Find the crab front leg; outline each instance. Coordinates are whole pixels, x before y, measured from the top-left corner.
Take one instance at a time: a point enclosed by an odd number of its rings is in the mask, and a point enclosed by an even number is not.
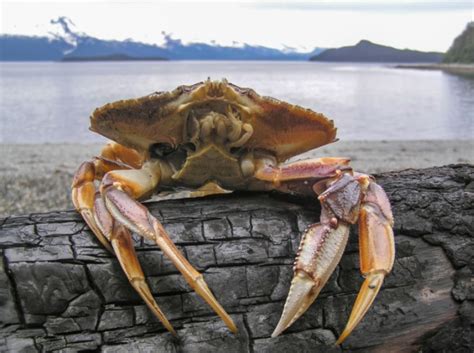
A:
[[[127,170],[113,171],[106,174],[101,184],[101,194],[106,208],[115,220],[129,229],[143,237],[154,241],[182,274],[188,283],[212,308],[222,319],[232,332],[238,332],[234,322],[222,307],[209,289],[202,275],[196,270],[191,265],[174,244],[160,222],[150,213],[146,207],[135,200],[146,194],[159,184],[161,171],[161,161],[145,163],[140,170]]]
[[[104,146],[100,156],[89,161],[83,162],[75,173],[72,184],[72,201],[77,211],[81,214],[83,218],[95,235],[105,248],[111,252],[113,251],[108,241],[99,227],[97,223],[94,204],[94,200],[98,197],[95,185],[95,180],[101,180],[106,173],[113,170],[126,169],[132,169],[134,166],[139,168],[142,164],[143,158],[135,151],[112,142]]]
[[[95,157],[93,160],[87,161],[82,163],[76,172],[72,184],[72,201],[77,211],[81,214],[83,218],[95,235],[105,248],[111,252],[113,251],[108,241],[97,224],[94,203],[97,197],[96,193],[95,180],[100,180],[108,172],[113,170],[124,169],[140,168],[143,163],[144,156],[132,149],[123,146],[114,142],[110,142],[104,146],[99,157]]]
[[[375,298],[383,282],[384,277],[390,272],[394,261],[393,219],[388,200],[381,187],[366,175],[353,173],[348,166],[348,160],[333,158],[319,159],[293,163],[285,166],[277,167],[265,166],[256,172],[255,176],[261,180],[272,181],[276,189],[287,192],[300,192],[308,190],[308,184],[312,186],[312,190],[318,194],[322,207],[320,223],[309,226],[303,234],[294,268],[295,272],[281,318],[272,336],[277,336],[299,318],[315,300],[339,262],[347,243],[350,225],[359,221],[360,251],[361,272],[366,278],[359,293],[347,325],[337,342],[341,344],[363,317]]]
[[[131,169],[131,167],[119,161],[99,157],[91,161],[85,162],[80,166],[75,175],[72,187],[72,198],[75,206],[98,239],[109,251],[115,254],[122,268],[131,284],[142,298],[150,309],[163,324],[165,328],[173,334],[176,334],[172,326],[155,301],[145,280],[144,274],[136,255],[133,245],[130,232],[122,225],[114,220],[106,208],[103,200],[95,188],[94,179],[101,179],[107,170],[116,170],[124,168]],[[106,146],[105,151],[111,146]],[[149,189],[154,185],[148,185]]]

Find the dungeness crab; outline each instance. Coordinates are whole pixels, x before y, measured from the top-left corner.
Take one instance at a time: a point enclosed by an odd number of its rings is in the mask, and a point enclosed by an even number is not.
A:
[[[115,141],[105,146],[100,156],[81,165],[75,175],[72,187],[72,201],[101,243],[115,254],[130,282],[152,311],[170,332],[176,332],[153,298],[134,250],[130,231],[155,242],[170,259],[193,289],[207,302],[233,332],[237,330],[235,324],[213,295],[199,272],[195,270],[174,244],[159,221],[139,202],[160,190],[181,187],[190,188],[188,196],[201,196],[236,190],[278,190],[283,192],[316,195],[322,206],[320,222],[309,226],[303,234],[294,269],[294,275],[281,318],[272,336],[277,336],[303,314],[316,298],[340,260],[347,242],[350,225],[359,222],[360,269],[365,280],[357,297],[346,327],[338,339],[341,344],[363,317],[375,298],[394,262],[393,219],[389,202],[384,191],[370,176],[352,171],[347,158],[321,158],[282,164],[289,158],[306,151],[335,141],[336,127],[324,115],[268,97],[261,97],[251,89],[241,88],[225,81],[207,81],[188,86],[181,86],[171,92],[159,92],[141,98],[118,101],[96,109],[91,116],[91,130]],[[95,180],[100,180],[100,188],[96,189]]]

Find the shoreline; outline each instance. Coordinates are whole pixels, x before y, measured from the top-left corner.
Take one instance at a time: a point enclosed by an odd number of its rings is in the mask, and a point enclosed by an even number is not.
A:
[[[393,66],[394,68],[401,69],[407,69],[430,70],[437,70],[444,71],[450,73],[457,74],[470,75],[474,75],[474,64],[447,64],[439,63],[437,64],[401,64]]]
[[[72,209],[70,198],[70,186],[73,175],[80,163],[91,158],[99,153],[104,144],[0,144],[0,150],[2,154],[2,164],[0,168],[0,217],[38,212],[45,212],[64,209]],[[472,140],[378,141],[339,141],[333,144],[327,145],[298,156],[292,160],[309,158],[328,157],[347,157],[352,160],[351,164],[355,170],[372,174],[382,172],[412,168],[424,168],[456,163],[465,163],[474,164],[474,139]]]

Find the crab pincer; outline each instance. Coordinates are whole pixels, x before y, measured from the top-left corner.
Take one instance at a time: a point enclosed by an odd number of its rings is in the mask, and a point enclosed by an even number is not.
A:
[[[276,337],[299,318],[309,307],[315,300],[326,283],[339,262],[343,253],[348,239],[349,229],[347,225],[340,225],[334,229],[330,225],[317,224],[309,227],[304,233],[295,263],[294,270],[295,274],[291,284],[289,292],[280,321],[271,336]]]
[[[294,267],[295,272],[281,318],[271,337],[277,336],[299,318],[315,300],[335,269],[343,254],[348,240],[350,225],[359,222],[359,243],[361,272],[365,280],[360,290],[347,324],[336,343],[341,344],[361,320],[373,302],[381,287],[385,276],[390,272],[393,265],[395,252],[392,227],[393,219],[388,200],[383,190],[366,175],[359,175],[355,177],[348,174],[343,174],[338,176],[318,198],[322,204],[321,223],[310,226],[303,234]]]

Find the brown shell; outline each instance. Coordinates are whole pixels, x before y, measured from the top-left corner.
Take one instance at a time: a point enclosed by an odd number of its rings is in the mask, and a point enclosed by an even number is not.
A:
[[[123,145],[141,150],[148,149],[150,145],[159,142],[167,142],[178,146],[183,140],[183,129],[186,113],[190,107],[198,105],[218,108],[230,103],[245,112],[242,119],[253,126],[254,133],[244,147],[251,149],[262,149],[274,152],[280,162],[306,151],[335,141],[336,131],[332,120],[328,119],[322,114],[269,97],[260,96],[251,89],[241,88],[226,81],[207,81],[188,86],[181,86],[171,92],[159,92],[140,98],[119,101],[107,104],[95,110],[91,117],[91,130],[99,133]]]

